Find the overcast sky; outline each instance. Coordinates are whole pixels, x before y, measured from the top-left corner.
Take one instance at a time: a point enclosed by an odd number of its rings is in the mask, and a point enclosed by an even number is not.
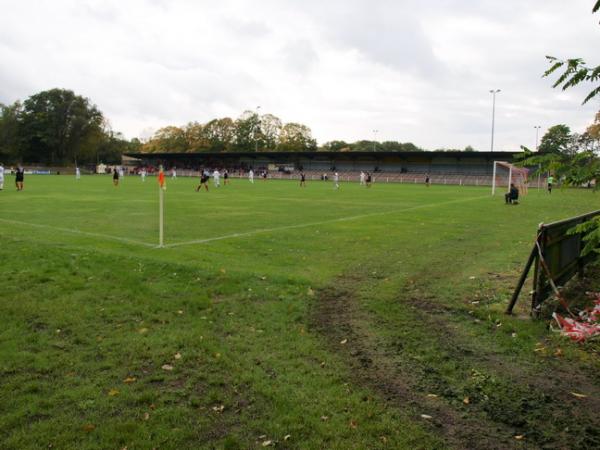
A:
[[[236,118],[245,110],[261,106],[260,112],[271,112],[286,122],[300,122],[310,126],[318,141],[372,139],[377,128],[377,140],[409,141],[429,149],[472,146],[479,150],[490,150],[492,105],[491,89],[499,89],[496,113],[496,150],[517,150],[520,144],[535,146],[535,125],[568,124],[575,131],[582,131],[600,108],[598,100],[580,106],[588,88],[563,92],[551,89],[551,80],[540,78],[548,66],[544,56],[582,57],[595,65],[600,64],[600,14],[591,15],[593,0],[247,0],[194,1],[176,0],[47,0],[0,0],[0,103],[10,103],[46,89],[61,87],[90,98],[109,119],[113,129],[131,137],[146,137],[159,127],[228,116]]]

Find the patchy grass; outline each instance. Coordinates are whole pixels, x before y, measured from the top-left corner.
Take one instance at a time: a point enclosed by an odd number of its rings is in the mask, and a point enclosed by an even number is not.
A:
[[[283,448],[506,448],[523,446],[597,448],[598,364],[596,348],[580,348],[548,332],[544,322],[527,319],[525,297],[515,318],[502,314],[530,247],[537,224],[588,211],[593,193],[559,190],[552,197],[532,192],[518,207],[505,206],[500,198],[490,198],[488,189],[375,184],[370,190],[346,183],[336,192],[329,183],[314,182],[302,190],[294,183],[233,180],[233,185],[196,194],[193,180],[181,179],[168,183],[166,233],[167,249],[152,248],[157,240],[157,190],[154,181],[128,178],[115,189],[109,177],[28,177],[25,192],[1,192],[0,233],[1,312],[4,322],[0,335],[0,448],[254,448],[268,444]]]

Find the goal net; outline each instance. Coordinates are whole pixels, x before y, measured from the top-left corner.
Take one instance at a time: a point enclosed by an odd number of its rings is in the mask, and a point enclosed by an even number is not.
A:
[[[528,190],[528,169],[516,166],[507,162],[501,161],[494,161],[492,185],[492,195],[494,195],[497,188],[506,187],[507,191],[509,189],[511,184],[513,184],[518,188],[521,195],[526,195]]]

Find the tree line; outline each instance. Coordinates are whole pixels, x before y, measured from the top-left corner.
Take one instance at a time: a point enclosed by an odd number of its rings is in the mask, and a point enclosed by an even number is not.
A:
[[[425,151],[414,144],[391,141],[380,142],[368,140],[349,142],[334,140],[318,146],[309,127],[300,123],[285,123],[275,115],[245,111],[237,120],[228,117],[213,119],[206,123],[190,122],[183,126],[166,126],[156,131],[150,138],[143,141],[137,138],[128,140],[121,133],[113,131],[108,120],[92,101],[65,89],[51,89],[32,95],[23,102],[17,101],[10,105],[0,104],[0,160],[6,163],[26,162],[52,165],[93,164],[101,162],[112,164],[120,164],[122,154],[128,152],[181,152],[185,153],[204,152],[261,152],[270,151],[287,152],[320,151],[348,152],[357,151]],[[475,151],[469,145],[464,151]],[[449,151],[453,149],[441,149],[438,151]]]
[[[163,152],[261,152],[269,151],[278,152],[327,151],[341,152],[364,151],[425,151],[411,143],[403,143],[395,141],[378,142],[367,140],[361,140],[351,143],[340,140],[334,140],[318,146],[309,127],[299,123],[283,123],[281,119],[272,114],[259,115],[256,111],[245,111],[236,121],[228,117],[212,120],[204,124],[193,121],[182,127],[170,126],[159,129],[142,147],[142,151],[150,153]],[[466,151],[474,150],[469,146]]]
[[[317,151],[317,142],[312,136],[312,131],[308,126],[298,123],[283,123],[279,118],[272,114],[261,115],[252,111],[245,111],[238,119],[234,120],[229,117],[214,119],[204,124],[197,122],[191,122],[184,126],[168,126],[160,129],[142,146],[141,150],[148,153],[165,152],[183,152],[187,153],[202,152],[250,152],[273,151],[289,152],[312,151]]]
[[[0,104],[0,160],[6,163],[22,162],[55,165],[90,164],[99,162],[120,163],[122,152],[137,151],[142,147],[138,139],[127,140],[119,133],[113,131],[103,114],[89,99],[76,95],[73,91],[61,89],[51,89],[31,96],[23,102],[17,101],[10,105]]]

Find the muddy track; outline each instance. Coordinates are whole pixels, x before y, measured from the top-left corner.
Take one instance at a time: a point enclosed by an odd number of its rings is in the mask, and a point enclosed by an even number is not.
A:
[[[406,410],[407,406],[416,421],[422,421],[424,426],[437,433],[442,435],[447,445],[452,448],[487,449],[499,449],[524,448],[524,443],[515,440],[511,429],[502,424],[495,423],[488,420],[480,413],[469,415],[446,404],[442,398],[429,396],[416,388],[414,377],[387,358],[373,336],[369,336],[360,326],[360,321],[364,319],[364,314],[360,311],[354,294],[359,278],[350,277],[336,280],[333,287],[325,288],[319,292],[312,316],[313,326],[324,335],[328,346],[334,351],[342,354],[348,362],[357,384],[365,386],[377,393],[382,399],[392,405]],[[421,415],[431,416],[431,419],[424,419]],[[347,339],[345,345],[339,343]]]
[[[597,439],[593,436],[576,444],[567,436],[548,437],[534,432],[525,440],[515,440],[514,435],[519,434],[521,417],[514,417],[501,409],[491,411],[487,405],[470,405],[467,409],[454,399],[431,396],[424,392],[422,374],[417,374],[411,364],[398,364],[396,355],[403,350],[380,340],[371,334],[365,324],[374,319],[361,309],[356,292],[365,279],[355,274],[336,279],[330,286],[319,291],[311,316],[312,324],[324,337],[329,348],[344,357],[350,368],[356,384],[367,387],[392,406],[401,408],[434,432],[442,435],[448,447],[477,449],[544,448],[595,448]],[[511,361],[492,351],[474,353],[468,344],[448,326],[447,315],[452,313],[452,309],[430,298],[409,297],[403,300],[408,304],[430,311],[418,326],[431,327],[439,335],[438,346],[444,352],[466,362],[488,367],[492,373],[498,371],[517,381],[517,388],[538,396],[549,403],[532,407],[552,421],[556,420],[570,422],[575,416],[588,425],[583,432],[595,428],[599,423],[594,414],[600,407],[600,390],[597,383],[575,368],[556,365],[551,374],[533,373],[515,361]],[[570,386],[578,386],[591,394],[584,405],[570,393]],[[436,374],[427,374],[425,385],[435,384]],[[421,414],[429,415],[432,419],[422,419]]]

